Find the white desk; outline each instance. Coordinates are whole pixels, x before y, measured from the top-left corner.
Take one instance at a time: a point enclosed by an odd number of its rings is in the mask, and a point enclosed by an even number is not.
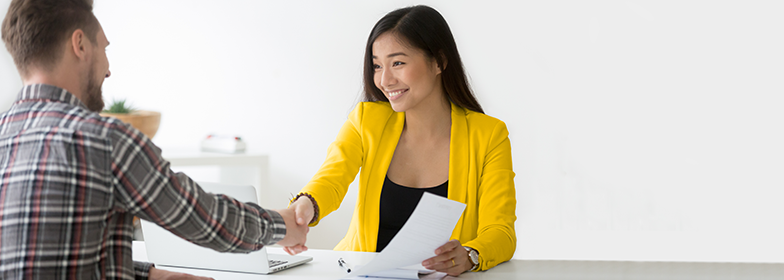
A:
[[[632,262],[610,261],[550,261],[512,260],[487,271],[475,273],[465,273],[459,277],[446,277],[443,279],[515,279],[528,280],[558,279],[568,280],[572,279],[605,280],[661,280],[763,280],[784,279],[784,264],[740,263]],[[369,262],[376,253],[350,252],[312,249],[301,254],[314,257],[312,262],[270,275],[261,275],[163,267],[158,268],[198,275],[212,277],[217,280],[274,279],[300,280],[313,279],[338,279],[346,274],[337,264],[337,259],[341,257],[352,265],[359,265]],[[146,261],[147,257],[143,242],[135,241],[133,245],[133,260]],[[284,252],[281,248],[269,247],[268,252],[280,254]]]

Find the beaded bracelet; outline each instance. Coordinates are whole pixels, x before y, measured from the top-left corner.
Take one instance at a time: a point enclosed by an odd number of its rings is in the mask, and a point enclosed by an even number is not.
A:
[[[302,192],[292,198],[289,203],[290,204],[294,202],[300,197],[304,196],[309,198],[311,201],[313,205],[314,209],[314,215],[312,219],[308,224],[312,224],[316,222],[319,216],[319,208],[315,199],[313,196],[307,193],[302,193]]]

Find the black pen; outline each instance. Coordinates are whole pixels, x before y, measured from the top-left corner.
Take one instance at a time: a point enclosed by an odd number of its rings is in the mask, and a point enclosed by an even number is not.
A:
[[[338,259],[338,264],[343,268],[345,269],[347,273],[351,273],[351,269],[347,263],[341,258]]]

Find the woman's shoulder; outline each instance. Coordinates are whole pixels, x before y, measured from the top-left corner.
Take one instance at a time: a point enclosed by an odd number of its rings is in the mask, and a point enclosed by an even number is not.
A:
[[[392,114],[394,111],[389,103],[385,101],[375,101],[373,102],[368,101],[364,102],[359,102],[357,106],[362,108],[365,113],[373,113],[377,114],[382,113]]]
[[[466,126],[469,142],[473,142],[477,145],[485,147],[495,147],[508,140],[509,132],[505,123],[499,119],[482,113],[465,109]]]
[[[377,101],[375,102],[359,102],[349,115],[348,119],[352,124],[364,133],[369,129],[376,132],[382,131],[389,123],[390,118],[400,121],[405,119],[401,116],[394,116],[397,114],[402,114],[394,111],[388,102]]]
[[[382,120],[386,120],[391,115],[395,113],[391,106],[389,102],[379,101],[373,102],[359,102],[354,109],[351,114],[351,118],[355,119],[362,122],[370,122]]]
[[[497,118],[487,115],[483,113],[472,111],[467,109],[463,109],[465,114],[466,122],[469,127],[469,130],[478,130],[482,131],[493,130],[501,129],[506,130],[506,124],[501,120]]]

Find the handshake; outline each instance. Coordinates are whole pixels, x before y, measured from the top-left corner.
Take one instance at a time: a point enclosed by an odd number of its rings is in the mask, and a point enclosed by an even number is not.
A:
[[[305,246],[307,234],[310,231],[308,225],[315,215],[313,202],[307,196],[302,196],[289,205],[287,209],[276,210],[284,219],[286,226],[286,234],[284,238],[277,243],[277,244],[281,245],[288,254],[293,255],[306,251],[309,249]]]

